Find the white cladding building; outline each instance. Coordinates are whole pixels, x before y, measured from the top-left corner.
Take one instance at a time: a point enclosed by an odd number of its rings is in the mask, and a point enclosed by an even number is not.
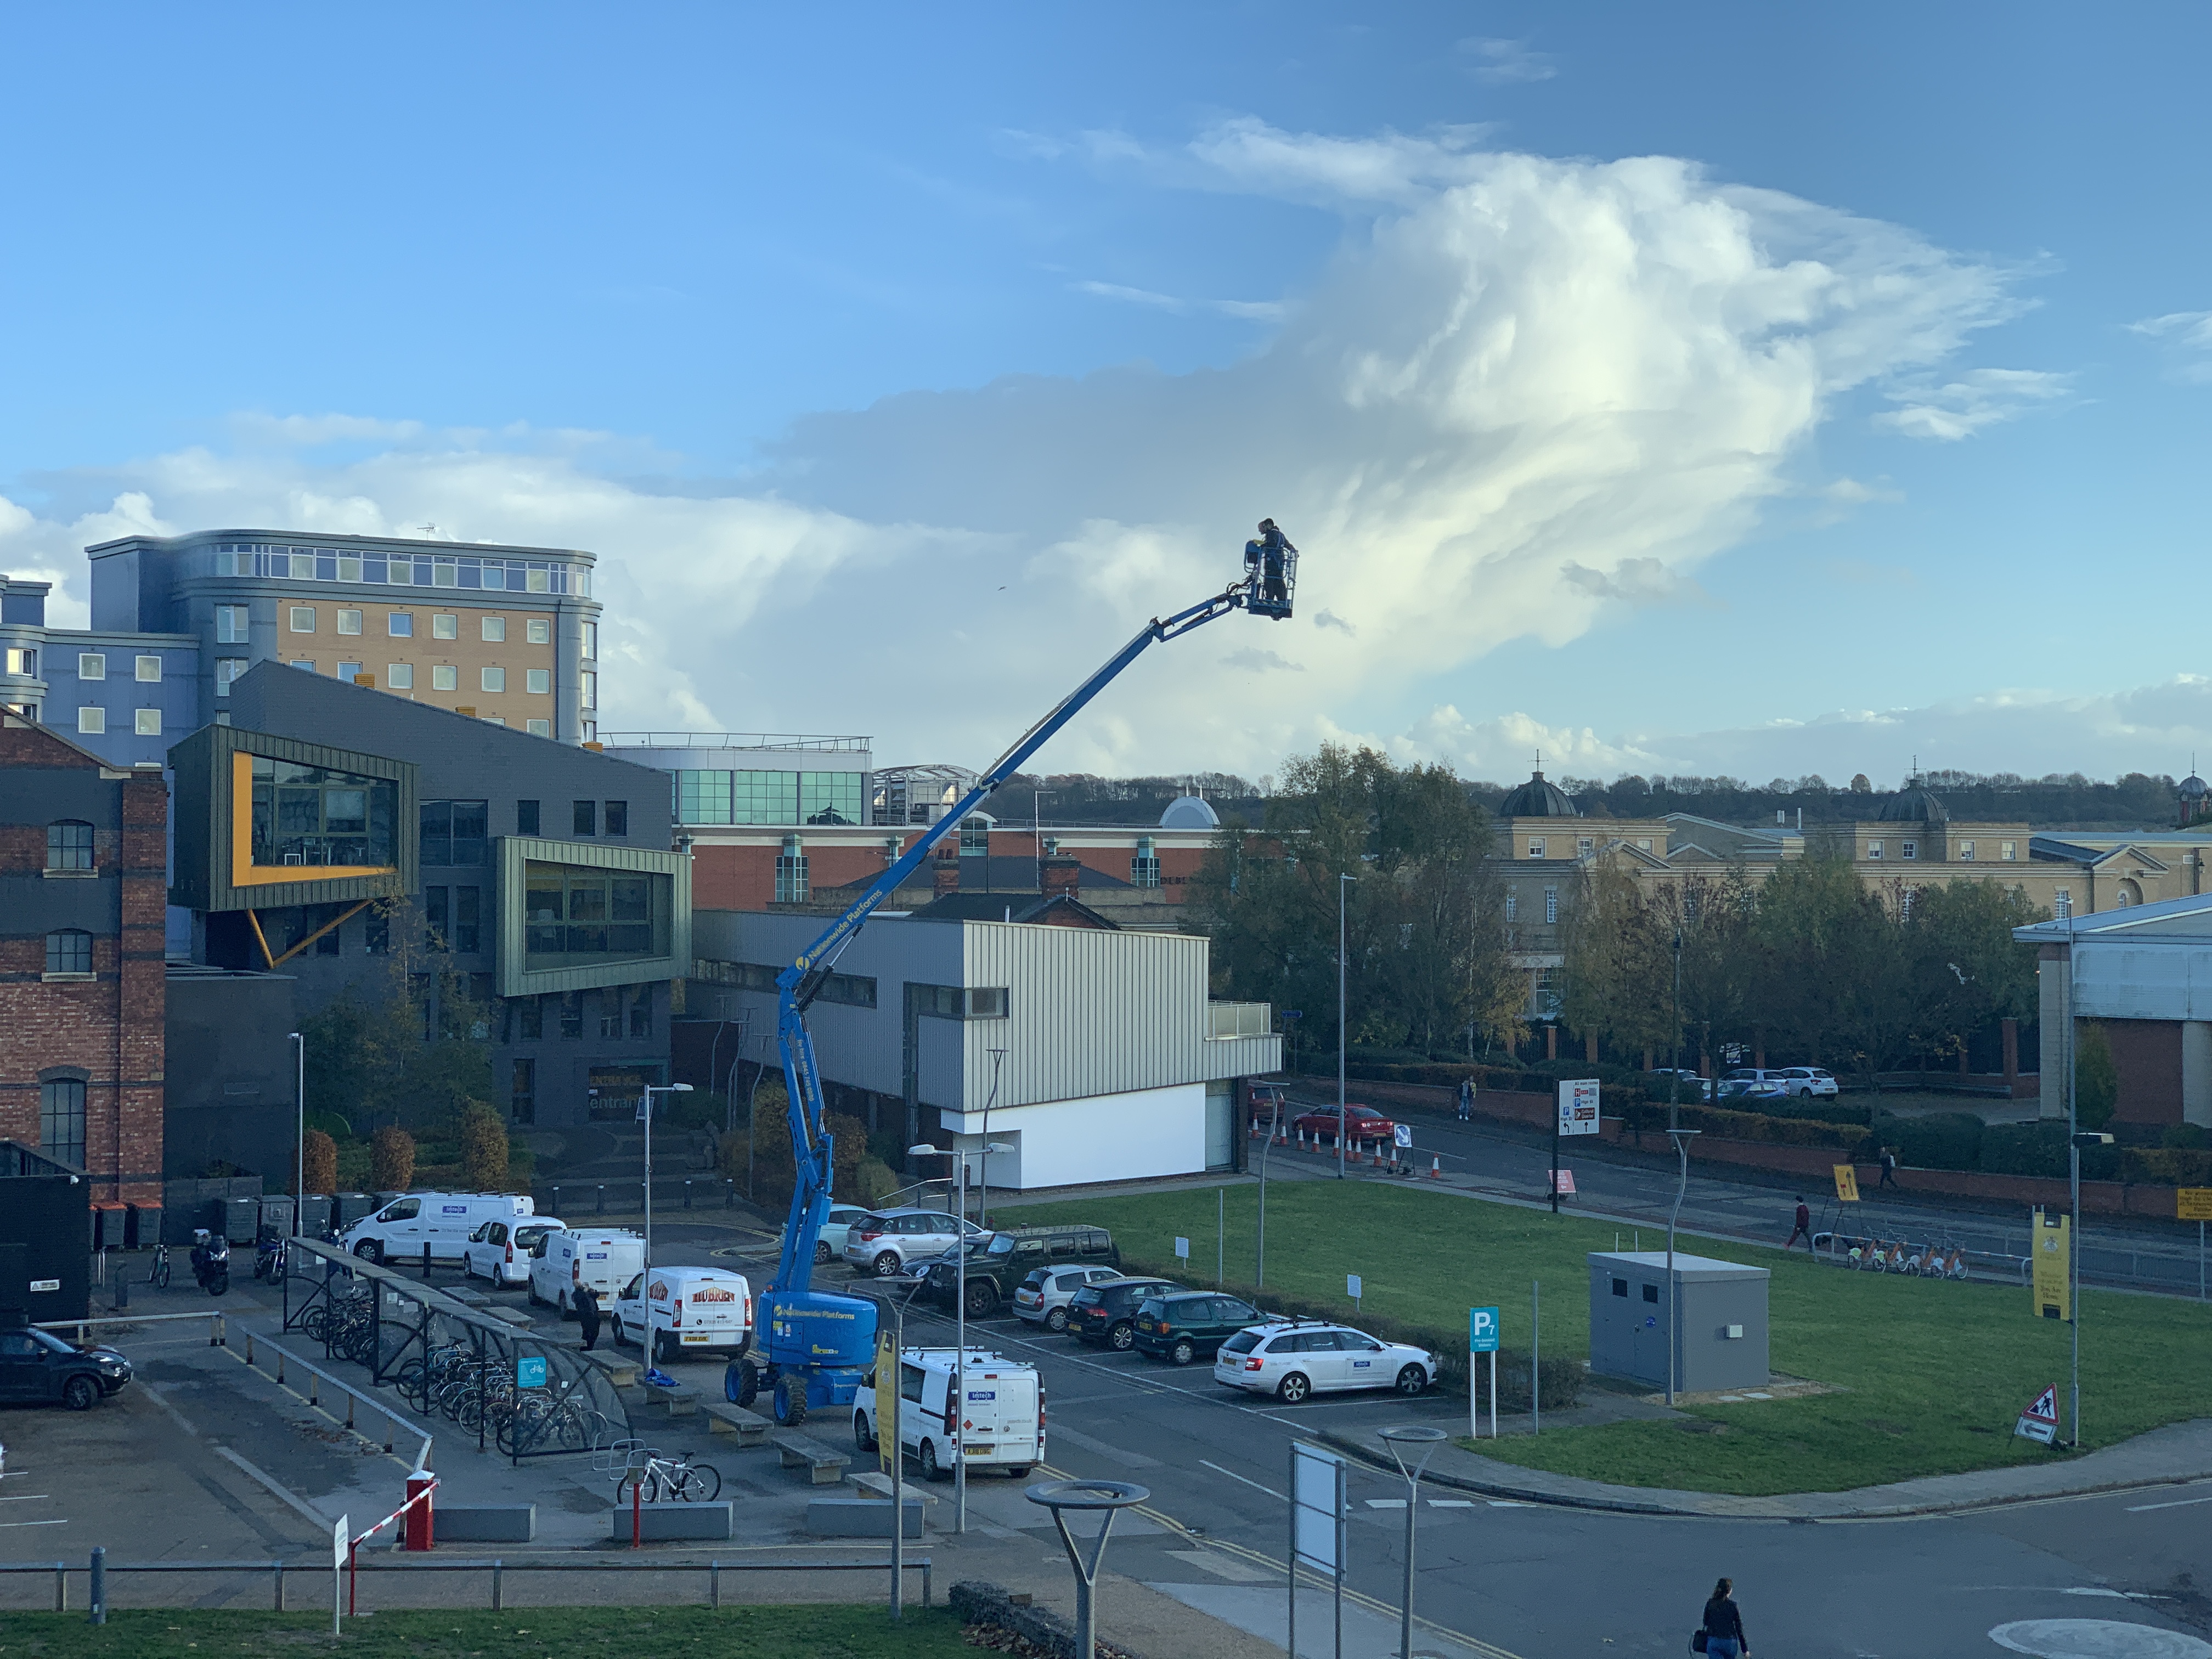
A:
[[[1208,942],[1203,937],[1001,922],[933,921],[894,916],[872,920],[843,956],[808,1016],[824,1082],[868,1093],[878,1105],[902,1104],[909,1138],[948,1132],[955,1147],[976,1152],[969,1172],[998,1188],[1038,1188],[1185,1174],[1240,1165],[1242,1083],[1279,1070],[1283,1053],[1267,1006],[1208,1000]],[[775,974],[822,933],[824,917],[703,909],[694,913],[694,985],[721,993],[723,1019],[744,1018],[774,1062]],[[990,1141],[1012,1149],[981,1161],[987,1109]]]

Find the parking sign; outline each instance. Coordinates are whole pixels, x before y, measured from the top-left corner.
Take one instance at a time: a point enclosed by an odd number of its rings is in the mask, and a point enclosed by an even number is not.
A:
[[[1600,1133],[1600,1082],[1596,1079],[1560,1081],[1558,1085],[1558,1133],[1561,1137]]]
[[[1496,1352],[1499,1347],[1499,1308],[1494,1306],[1469,1309],[1469,1350],[1471,1353]]]

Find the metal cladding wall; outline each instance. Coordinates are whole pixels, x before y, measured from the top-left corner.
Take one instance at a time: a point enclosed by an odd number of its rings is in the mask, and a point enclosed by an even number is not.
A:
[[[260,1174],[289,1178],[296,1131],[295,1061],[288,1034],[295,1028],[293,977],[282,974],[234,972],[173,963],[168,969],[166,1020],[167,1065],[162,1161],[164,1175],[171,1180],[196,1176],[218,1158]]]
[[[85,1317],[89,1310],[89,1187],[82,1177],[66,1174],[15,1173],[29,1167],[8,1143],[0,1143],[0,1268],[9,1281],[0,1284],[0,1310],[19,1309],[32,1322]],[[52,1283],[55,1289],[33,1291],[32,1285]]]

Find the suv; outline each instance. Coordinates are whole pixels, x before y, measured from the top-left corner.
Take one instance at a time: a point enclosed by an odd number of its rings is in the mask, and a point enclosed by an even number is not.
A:
[[[1088,1262],[1118,1272],[1120,1255],[1109,1230],[1099,1226],[1075,1224],[1017,1228],[971,1237],[966,1246],[966,1315],[972,1319],[989,1316],[1015,1297],[1019,1286],[1044,1263]],[[939,1259],[916,1270],[923,1283],[916,1293],[921,1299],[951,1309],[957,1291],[959,1263],[949,1249]]]
[[[1078,1291],[1068,1306],[1067,1331],[1085,1343],[1099,1340],[1117,1351],[1126,1351],[1134,1345],[1136,1310],[1146,1298],[1183,1291],[1188,1288],[1170,1281],[1152,1278],[1126,1278],[1104,1281]]]
[[[82,1349],[36,1327],[23,1325],[0,1331],[0,1401],[40,1402],[58,1401],[72,1410],[86,1410],[115,1393],[132,1379],[132,1368],[127,1358],[115,1349],[102,1345]]]
[[[1247,1326],[1265,1322],[1266,1316],[1237,1298],[1219,1293],[1193,1292],[1146,1298],[1139,1306],[1134,1324],[1133,1346],[1153,1358],[1165,1358],[1178,1366],[1189,1364],[1198,1358],[1212,1358],[1224,1340]]]
[[[884,1279],[896,1278],[910,1271],[913,1264],[932,1259],[950,1249],[961,1237],[986,1231],[976,1224],[945,1212],[916,1208],[902,1208],[866,1213],[850,1223],[842,1255],[848,1265]]]

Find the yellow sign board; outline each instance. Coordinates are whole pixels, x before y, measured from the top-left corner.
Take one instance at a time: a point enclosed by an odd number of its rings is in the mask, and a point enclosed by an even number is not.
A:
[[[897,1435],[891,1427],[897,1419],[898,1358],[895,1330],[878,1328],[874,1370],[875,1392],[875,1419],[880,1472],[892,1473],[890,1458],[896,1455]]]
[[[1850,1203],[1860,1201],[1855,1168],[1852,1164],[1843,1164],[1834,1165],[1832,1170],[1837,1198],[1840,1202]]]
[[[2063,1215],[2053,1217],[2037,1211],[2032,1234],[2032,1294],[2037,1316],[2060,1321],[2070,1321],[2070,1218]]]
[[[2177,1218],[2185,1220],[2212,1221],[2212,1188],[2182,1188],[2176,1191]]]

